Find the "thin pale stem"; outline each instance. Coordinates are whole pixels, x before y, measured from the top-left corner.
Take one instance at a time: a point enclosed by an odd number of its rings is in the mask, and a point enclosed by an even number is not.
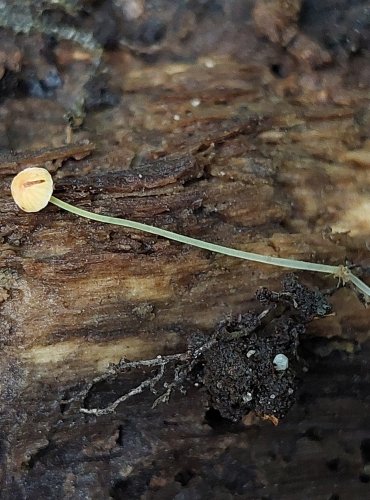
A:
[[[207,242],[142,223],[120,218],[98,214],[76,207],[56,198],[52,196],[50,202],[58,207],[76,215],[99,222],[122,226],[128,228],[145,232],[213,252],[242,259],[291,269],[311,271],[341,276],[343,266],[334,266],[303,261],[263,255],[259,254],[235,249]],[[370,288],[357,277],[349,272],[346,277],[366,296],[370,298]]]
[[[365,298],[370,299],[370,287],[367,285],[356,276],[352,273],[350,271],[349,275],[349,279],[352,283],[365,297]]]

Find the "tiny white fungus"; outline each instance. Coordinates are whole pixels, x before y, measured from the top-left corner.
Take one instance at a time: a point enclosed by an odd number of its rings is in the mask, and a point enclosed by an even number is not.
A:
[[[246,396],[243,397],[243,401],[246,402],[250,402],[253,398],[252,394],[249,391],[248,393],[247,391]]]
[[[215,67],[215,62],[211,59],[209,59],[207,58],[204,63],[206,67],[210,69]]]
[[[288,357],[283,354],[277,354],[274,358],[273,363],[276,370],[277,371],[284,371],[288,368],[289,362]]]
[[[11,193],[16,204],[25,212],[37,212],[46,207],[49,202],[53,192],[53,183],[51,175],[46,169],[39,167],[29,167],[18,173],[13,179],[11,186]]]

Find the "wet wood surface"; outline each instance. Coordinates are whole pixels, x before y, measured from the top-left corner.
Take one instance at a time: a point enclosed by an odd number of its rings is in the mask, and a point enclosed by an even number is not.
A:
[[[130,44],[104,54],[104,64],[119,99],[110,106],[86,112],[82,127],[73,127],[71,144],[66,144],[66,91],[81,91],[80,71],[91,73],[90,49],[60,41],[56,50],[64,82],[52,98],[10,95],[0,104],[1,122],[0,188],[1,238],[0,274],[1,408],[0,478],[3,498],[116,498],[175,499],[200,498],[365,498],[370,478],[369,389],[369,312],[350,288],[338,289],[332,293],[333,314],[311,323],[302,341],[301,355],[306,366],[296,404],[277,428],[251,414],[236,424],[221,418],[211,407],[206,393],[195,386],[185,396],[176,391],[168,403],[151,409],[155,397],[148,391],[118,406],[116,413],[96,418],[81,414],[82,401],[72,396],[122,358],[136,361],[185,351],[189,337],[198,331],[209,335],[223,319],[257,309],[255,293],[262,285],[278,291],[286,270],[221,256],[134,231],[80,219],[51,205],[38,214],[20,213],[10,197],[11,176],[27,165],[44,165],[53,173],[56,197],[91,211],[136,220],[201,239],[249,251],[336,265],[349,261],[366,282],[370,282],[370,186],[369,87],[362,84],[363,68],[353,84],[350,62],[329,64],[319,40],[311,37],[313,54],[308,62],[298,49],[300,32],[295,15],[278,27],[285,30],[294,25],[295,44],[282,53],[287,42],[263,29],[264,2],[257,2],[244,40],[254,41],[245,54],[239,55],[231,33],[224,34],[227,47],[195,53],[191,59],[175,60],[164,45],[155,61],[147,60]],[[93,387],[94,404],[104,406],[142,380],[143,373],[133,370]],[[298,272],[299,279],[311,288],[335,289],[337,283],[329,276]],[[14,58],[25,42],[23,34],[12,42]],[[278,61],[290,74],[277,76],[272,68]],[[182,41],[184,54],[192,48]]]

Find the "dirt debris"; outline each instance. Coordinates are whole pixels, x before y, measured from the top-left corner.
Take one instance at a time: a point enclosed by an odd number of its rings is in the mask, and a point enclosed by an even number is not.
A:
[[[307,288],[292,275],[288,275],[284,280],[281,293],[273,292],[265,289],[258,291],[257,296],[265,305],[269,302],[272,307],[263,319],[255,313],[248,313],[225,321],[219,325],[216,335],[219,340],[204,354],[203,383],[210,396],[212,407],[220,412],[222,417],[237,421],[244,417],[250,410],[261,416],[278,419],[284,417],[295,400],[295,394],[302,366],[298,353],[299,338],[305,331],[305,323],[318,316],[324,316],[331,311],[330,305],[320,292]],[[278,371],[274,364],[274,360],[277,355],[282,355],[288,359],[287,370]]]
[[[104,408],[81,408],[83,413],[99,416],[114,412],[120,403],[127,400],[149,388],[154,394],[161,392],[160,385],[165,388],[164,393],[155,399],[153,406],[163,403],[167,403],[173,391],[178,390],[185,394],[190,386],[202,387],[208,395],[210,407],[224,418],[237,422],[244,418],[251,411],[262,418],[270,420],[276,425],[281,418],[285,416],[295,401],[295,395],[304,363],[299,358],[298,349],[300,338],[305,332],[305,324],[316,317],[323,317],[331,311],[331,306],[320,292],[307,288],[297,280],[294,275],[288,275],[283,281],[282,292],[276,292],[265,289],[257,291],[257,298],[267,307],[261,312],[249,312],[223,320],[211,335],[200,333],[195,334],[189,338],[187,353],[159,357],[155,359],[132,362],[123,359],[118,365],[112,366],[106,374],[96,380],[99,384],[111,376],[118,376],[119,372],[129,372],[133,369],[149,369],[148,378]],[[92,382],[87,390],[81,392],[85,402],[90,399],[89,394],[96,384]]]

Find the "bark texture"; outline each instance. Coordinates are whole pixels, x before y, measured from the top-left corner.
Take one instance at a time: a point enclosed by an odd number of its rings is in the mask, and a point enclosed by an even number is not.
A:
[[[53,174],[58,198],[90,210],[136,220],[198,238],[254,252],[331,264],[354,263],[365,282],[370,283],[370,175],[369,20],[365,2],[338,2],[342,17],[330,2],[301,2],[221,0],[216,2],[110,1],[98,3],[82,2],[45,2],[35,10],[36,2],[9,2],[1,17],[0,230],[0,381],[1,387],[0,498],[179,499],[233,498],[326,499],[366,498],[370,481],[369,312],[350,288],[337,289],[332,277],[298,272],[299,278],[309,289],[329,291],[333,314],[311,322],[300,340],[301,383],[293,408],[277,427],[249,412],[240,422],[229,422],[214,406],[209,391],[193,378],[185,396],[175,389],[168,403],[151,408],[157,396],[146,390],[120,404],[113,413],[96,417],[80,412],[81,407],[103,408],[154,374],[146,368],[109,372],[111,364],[188,352],[190,338],[210,339],[225,321],[236,321],[249,312],[262,312],[255,293],[262,286],[279,292],[285,270],[216,255],[137,232],[80,219],[51,206],[37,214],[20,213],[10,198],[10,178],[26,165],[45,165]],[[24,29],[18,9],[32,29]],[[171,385],[171,372],[162,380]]]

